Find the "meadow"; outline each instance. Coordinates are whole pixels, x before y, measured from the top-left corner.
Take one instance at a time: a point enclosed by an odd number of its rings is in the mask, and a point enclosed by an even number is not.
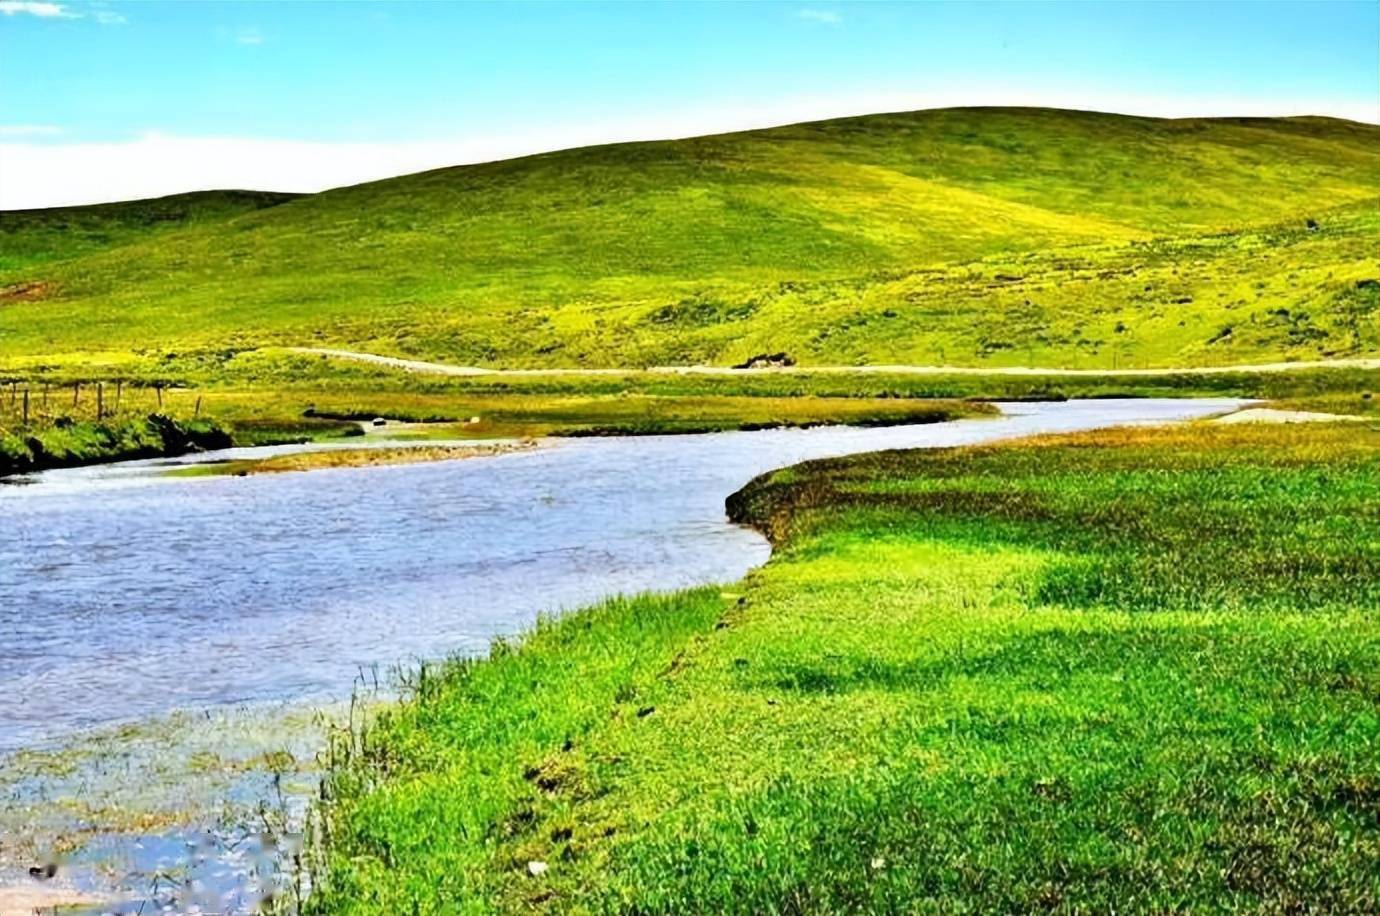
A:
[[[801,365],[888,363],[1092,368],[1206,365],[1363,355],[1380,349],[1380,127],[1322,118],[1165,120],[1045,109],[954,109],[862,117],[685,140],[603,146],[423,173],[301,197],[225,192],[90,208],[0,213],[0,360],[151,347],[180,352],[289,346],[327,346],[493,367],[612,367],[740,363],[758,354],[784,352]]]
[[[405,702],[334,744],[311,909],[316,912],[868,912],[1113,911],[1373,912],[1380,903],[1380,758],[1373,752],[1380,735],[1380,523],[1373,510],[1380,444],[1374,425],[1244,426],[1197,425],[1115,430],[952,450],[883,453],[808,464],[766,474],[729,500],[732,517],[765,531],[776,547],[771,562],[739,585],[607,602],[495,645],[489,658],[424,667]]]

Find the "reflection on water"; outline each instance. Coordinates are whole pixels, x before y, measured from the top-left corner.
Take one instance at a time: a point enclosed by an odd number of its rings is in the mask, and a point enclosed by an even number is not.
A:
[[[1234,401],[1105,400],[1048,404],[1008,404],[1003,418],[884,429],[826,428],[647,438],[566,440],[532,451],[461,461],[227,478],[157,477],[158,462],[47,472],[26,485],[0,488],[0,650],[9,687],[0,709],[0,755],[59,741],[82,729],[163,716],[173,710],[205,710],[276,701],[327,700],[348,694],[360,670],[452,654],[483,652],[493,637],[524,629],[538,613],[580,606],[612,594],[735,580],[768,557],[762,537],[725,522],[724,498],[759,473],[797,461],[877,449],[958,445],[1029,433],[1190,418],[1232,409]],[[60,790],[87,804],[93,783],[79,774]],[[185,844],[190,834],[145,832],[138,841],[162,852],[160,835]]]

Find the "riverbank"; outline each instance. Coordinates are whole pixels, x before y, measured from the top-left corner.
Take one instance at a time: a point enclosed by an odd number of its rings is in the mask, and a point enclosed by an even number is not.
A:
[[[1362,424],[1197,426],[1116,430],[934,452],[890,452],[802,465],[762,476],[730,501],[733,516],[766,532],[777,546],[770,564],[737,586],[607,603],[499,644],[489,659],[426,669],[413,697],[337,748],[352,755],[329,775],[330,802],[318,859],[314,912],[553,910],[664,912],[838,911],[943,908],[1159,911],[1172,908],[1367,911],[1380,904],[1380,880],[1371,866],[1380,847],[1377,692],[1380,688],[1380,526],[1370,508],[1380,464],[1380,434]]]
[[[839,385],[812,378],[783,386],[773,379],[665,379],[636,370],[614,377],[523,378],[515,383],[504,379],[424,378],[397,368],[353,364],[279,350],[156,355],[124,353],[59,356],[0,365],[0,443],[11,440],[17,453],[37,429],[43,436],[65,427],[136,428],[151,411],[185,426],[210,421],[227,434],[229,444],[242,447],[338,441],[369,432],[414,439],[478,441],[558,437],[683,434],[832,425],[891,426],[941,422],[957,418],[997,415],[991,404],[959,391],[892,390],[884,379]],[[92,457],[82,462],[153,456],[159,452],[108,450],[109,459]],[[61,465],[16,461],[4,474]],[[1022,397],[1052,395],[1022,383]],[[99,392],[110,393],[102,407]]]
[[[75,421],[68,418],[10,427],[0,426],[0,476],[60,468],[138,459],[178,456],[192,452],[229,448],[233,443],[230,433],[217,421],[209,419],[178,419],[154,412],[144,417],[103,419],[98,421]]]

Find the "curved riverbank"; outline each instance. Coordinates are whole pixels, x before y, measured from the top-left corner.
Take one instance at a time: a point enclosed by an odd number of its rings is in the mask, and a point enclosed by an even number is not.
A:
[[[68,734],[112,722],[162,718],[171,707],[201,712],[301,698],[347,696],[357,675],[453,654],[471,658],[487,653],[495,639],[524,631],[539,614],[587,606],[610,596],[735,580],[768,558],[768,546],[758,534],[725,523],[723,498],[763,471],[808,459],[879,449],[946,446],[1107,424],[1161,422],[1220,413],[1238,401],[1131,401],[1002,404],[1001,418],[907,427],[827,428],[620,439],[561,440],[535,450],[458,462],[199,480],[166,479],[160,462],[53,472],[24,487],[0,488],[0,502],[15,538],[0,541],[0,589],[15,600],[0,607],[0,627],[13,690],[27,699],[0,719],[0,749],[53,744]],[[252,803],[275,784],[269,774],[239,766],[263,754],[214,748],[214,755],[159,753],[138,764],[119,751],[124,730],[115,730],[97,753],[58,754],[54,764],[75,766],[70,777],[26,783],[34,798],[57,800],[90,781],[85,766],[112,760],[126,777],[99,811],[48,803],[47,813],[78,812],[79,824],[54,826],[57,835],[103,844],[118,860],[130,845],[182,850],[183,813],[142,802],[147,786],[171,786],[171,796],[218,773],[219,760],[234,763],[237,803]],[[186,869],[183,860],[155,861],[131,852],[131,871],[113,871],[119,893],[140,893],[154,873]],[[205,727],[207,742],[244,734],[234,717]],[[182,759],[209,767],[194,779],[179,777]],[[147,813],[156,835],[123,832]],[[24,829],[24,811],[15,808],[18,830],[0,829],[16,840]],[[240,827],[214,833],[234,840]],[[312,754],[290,756],[309,767]]]
[[[760,476],[731,499],[734,516],[770,534],[779,547],[768,565],[731,589],[702,588],[666,597],[613,601],[538,627],[517,643],[501,643],[488,659],[426,668],[409,700],[337,745],[311,912],[590,911],[643,913],[889,911],[934,908],[1156,912],[1169,908],[1364,911],[1380,902],[1372,858],[1380,847],[1380,807],[1366,787],[1380,782],[1372,673],[1380,669],[1380,531],[1369,505],[1380,466],[1380,433],[1348,423],[1311,428],[1242,425],[1110,430],[937,451],[886,452],[810,462]],[[1299,515],[1335,522],[1301,530]]]

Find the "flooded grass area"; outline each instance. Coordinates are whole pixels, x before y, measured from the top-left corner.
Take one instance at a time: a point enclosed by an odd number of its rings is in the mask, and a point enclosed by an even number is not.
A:
[[[373,688],[362,689],[355,703],[267,704],[183,712],[82,734],[42,749],[18,751],[0,758],[0,888],[50,901],[87,901],[95,912],[157,912],[170,905],[176,912],[251,913],[269,897],[298,894],[302,877],[297,868],[309,804],[315,796],[328,729],[363,715],[380,697]]]

